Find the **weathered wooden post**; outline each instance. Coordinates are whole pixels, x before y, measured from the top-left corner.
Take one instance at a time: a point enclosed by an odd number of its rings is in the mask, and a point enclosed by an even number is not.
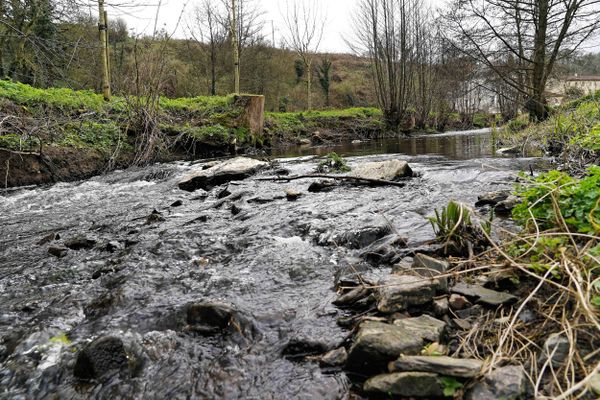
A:
[[[98,0],[99,12],[99,21],[98,25],[99,31],[100,48],[100,53],[102,76],[102,88],[104,100],[109,101],[111,97],[109,66],[108,53],[108,37],[107,14],[104,8],[104,0]]]

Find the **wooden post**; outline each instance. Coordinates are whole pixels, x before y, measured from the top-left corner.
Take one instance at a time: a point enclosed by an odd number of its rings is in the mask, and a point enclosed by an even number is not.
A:
[[[240,89],[240,57],[239,48],[238,25],[237,4],[237,0],[232,0],[231,30],[232,45],[233,49],[234,73],[234,93],[239,95]]]
[[[110,79],[108,55],[107,13],[104,8],[104,0],[98,0],[99,10],[99,22],[98,26],[99,30],[100,50],[100,54],[102,75],[102,88],[104,100],[109,101],[111,97]]]

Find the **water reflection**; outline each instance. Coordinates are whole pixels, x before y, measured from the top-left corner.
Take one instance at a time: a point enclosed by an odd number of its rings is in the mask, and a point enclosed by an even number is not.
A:
[[[490,130],[476,130],[478,131],[452,132],[444,134],[419,135],[408,137],[402,137],[376,140],[356,143],[346,143],[314,147],[306,146],[298,146],[274,151],[272,155],[276,157],[291,157],[313,155],[323,156],[333,151],[346,156],[356,156],[378,154],[402,154],[414,156],[419,155],[439,155],[451,159],[461,160],[486,157],[496,157],[495,141]]]

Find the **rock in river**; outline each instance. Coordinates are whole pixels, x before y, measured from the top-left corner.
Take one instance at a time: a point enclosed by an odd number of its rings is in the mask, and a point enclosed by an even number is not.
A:
[[[443,356],[403,356],[388,365],[391,372],[408,372],[412,371],[419,372],[431,372],[446,376],[465,378],[472,378],[478,375],[483,365],[482,361],[474,359],[461,359]]]
[[[115,337],[108,336],[99,338],[81,350],[77,356],[73,372],[75,377],[81,380],[99,379],[109,372],[118,370],[128,365],[127,355],[122,340]]]
[[[190,192],[199,189],[209,190],[216,186],[232,181],[245,179],[263,169],[268,167],[268,163],[245,157],[237,157],[226,161],[206,169],[195,170],[182,179],[179,184],[179,188]]]
[[[363,388],[365,392],[372,393],[380,393],[389,396],[394,396],[416,398],[424,398],[428,399],[444,397],[444,386],[441,379],[438,375],[432,373],[418,372],[399,372],[396,373],[380,375],[373,377],[366,381]]]
[[[365,163],[354,167],[350,175],[351,176],[359,178],[383,180],[394,181],[406,177],[412,177],[413,173],[407,162],[395,159],[386,161]]]

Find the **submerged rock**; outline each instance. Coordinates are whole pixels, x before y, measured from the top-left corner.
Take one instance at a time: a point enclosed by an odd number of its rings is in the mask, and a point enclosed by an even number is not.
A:
[[[110,336],[106,336],[98,339],[91,343],[78,353],[73,372],[74,376],[78,379],[85,380],[99,379],[111,371],[119,370],[128,365],[128,360],[124,345],[121,339]]]
[[[451,289],[451,293],[456,293],[473,299],[478,303],[492,307],[498,307],[505,304],[511,304],[519,300],[516,296],[503,292],[499,292],[476,285],[472,285],[464,283],[459,283]]]
[[[406,177],[412,177],[413,173],[407,162],[399,160],[387,160],[389,161],[362,163],[353,168],[350,176],[360,178],[383,180],[394,181]]]
[[[389,396],[393,396],[430,399],[435,398],[444,398],[444,386],[440,377],[434,373],[418,372],[398,372],[395,373],[380,375],[373,377],[366,381],[363,387],[364,391],[368,393],[379,393]]]
[[[443,356],[402,356],[397,360],[389,364],[389,368],[390,372],[405,372],[409,371],[422,372],[431,372],[446,376],[466,378],[472,378],[478,375],[483,365],[482,361],[474,359],[462,359]]]
[[[336,180],[331,180],[327,179],[329,180],[321,180],[313,182],[309,185],[308,190],[308,191],[312,193],[327,192],[333,190],[337,185],[338,184],[334,181]]]
[[[187,330],[193,332],[209,335],[224,332],[231,332],[238,333],[245,337],[253,336],[254,331],[254,327],[252,323],[239,312],[229,305],[218,303],[207,302],[205,303],[195,303],[187,306],[186,314]]]
[[[415,355],[419,353],[423,346],[423,338],[413,334],[402,326],[393,325],[380,322],[370,321],[365,321],[360,326],[354,342],[349,351],[346,367],[349,370],[358,372],[364,374],[371,372],[377,372],[385,370],[389,362],[395,360],[402,354],[411,354]]]
[[[202,169],[194,171],[183,178],[178,185],[180,189],[192,192],[198,189],[209,190],[216,186],[232,181],[241,180],[245,179],[263,169],[268,167],[269,163],[245,157],[237,157],[213,166],[207,169]]]
[[[284,192],[288,201],[293,201],[297,200],[301,195],[302,197],[302,192],[299,191],[295,189],[288,188],[284,190]]]
[[[58,258],[62,258],[66,256],[68,252],[68,249],[64,247],[52,246],[48,248],[48,253]]]
[[[376,294],[378,301],[377,307],[380,312],[387,313],[391,313],[405,310],[412,306],[420,306],[431,302],[439,285],[437,281],[416,276],[410,275],[391,275],[378,283],[379,288]]]
[[[91,239],[84,237],[76,237],[65,241],[65,246],[70,249],[73,250],[77,251],[78,250],[89,249],[93,248],[96,244],[96,240]]]
[[[381,264],[392,264],[397,261],[400,257],[398,250],[407,246],[407,239],[399,235],[394,234],[382,238],[372,243],[361,252],[361,257],[372,263]]]
[[[496,400],[500,399],[507,400],[518,400],[526,397],[528,380],[523,367],[519,366],[507,366],[495,370],[488,375],[482,382],[478,382],[466,395],[466,400]]]

